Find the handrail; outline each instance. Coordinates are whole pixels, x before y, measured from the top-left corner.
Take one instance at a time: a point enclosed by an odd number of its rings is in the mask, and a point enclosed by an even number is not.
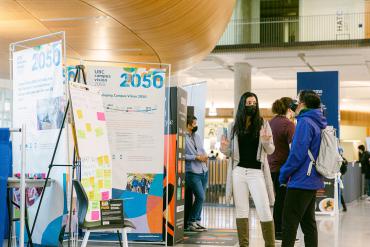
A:
[[[223,35],[218,42],[217,46],[238,45],[262,45],[265,47],[268,45],[295,44],[307,42],[336,41],[354,41],[370,39],[370,13],[345,13],[339,12],[335,14],[306,16],[300,16],[248,19],[234,19],[230,21]]]

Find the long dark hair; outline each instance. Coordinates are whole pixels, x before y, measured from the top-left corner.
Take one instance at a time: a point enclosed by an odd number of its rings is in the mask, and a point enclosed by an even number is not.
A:
[[[234,125],[232,132],[232,137],[233,137],[242,133],[250,133],[256,136],[258,136],[262,126],[263,120],[260,115],[259,105],[258,98],[256,94],[250,92],[246,92],[241,96],[235,118]],[[255,97],[256,101],[256,110],[255,114],[251,118],[251,124],[248,128],[247,130],[246,125],[247,116],[245,112],[246,104],[246,99],[250,97]]]

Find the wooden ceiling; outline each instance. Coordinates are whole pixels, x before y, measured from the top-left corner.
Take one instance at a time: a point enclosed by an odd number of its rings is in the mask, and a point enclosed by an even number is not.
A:
[[[185,69],[193,65],[208,55],[218,41],[230,19],[234,6],[235,0],[0,0],[0,78],[9,78],[8,52],[10,43],[58,31],[66,31],[67,47],[67,57],[96,60],[114,61],[167,63],[172,65],[173,71]]]

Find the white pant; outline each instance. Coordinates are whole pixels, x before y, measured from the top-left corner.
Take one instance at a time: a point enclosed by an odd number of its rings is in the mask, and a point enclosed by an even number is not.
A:
[[[255,204],[257,213],[261,222],[272,221],[272,216],[269,204],[269,200],[265,181],[264,176],[262,170],[258,169],[248,169],[236,166],[233,170],[233,189],[234,201],[236,209],[236,218],[248,218],[249,214],[249,191]]]

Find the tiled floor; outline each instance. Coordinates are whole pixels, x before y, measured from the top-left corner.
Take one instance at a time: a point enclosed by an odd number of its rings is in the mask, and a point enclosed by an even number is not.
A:
[[[348,211],[335,217],[325,216],[321,216],[317,217],[317,221],[319,234],[319,247],[366,247],[370,246],[370,201],[362,200],[348,205]],[[233,210],[229,208],[213,208],[209,207],[205,209],[203,217],[204,219],[204,223],[210,227],[221,227],[231,229],[235,227],[234,221]],[[252,210],[250,219],[251,237],[250,247],[263,247],[264,244],[258,219],[254,210]],[[107,243],[97,243],[89,242],[88,246],[94,247],[111,246],[119,246],[118,243],[109,244]],[[300,247],[304,246],[302,233],[298,233],[298,238],[302,240],[295,247]],[[130,244],[130,246],[137,247],[147,247],[160,246],[156,245]],[[178,244],[177,247],[181,247],[200,246],[198,245],[190,245]],[[281,245],[277,244],[276,246],[278,247]]]

